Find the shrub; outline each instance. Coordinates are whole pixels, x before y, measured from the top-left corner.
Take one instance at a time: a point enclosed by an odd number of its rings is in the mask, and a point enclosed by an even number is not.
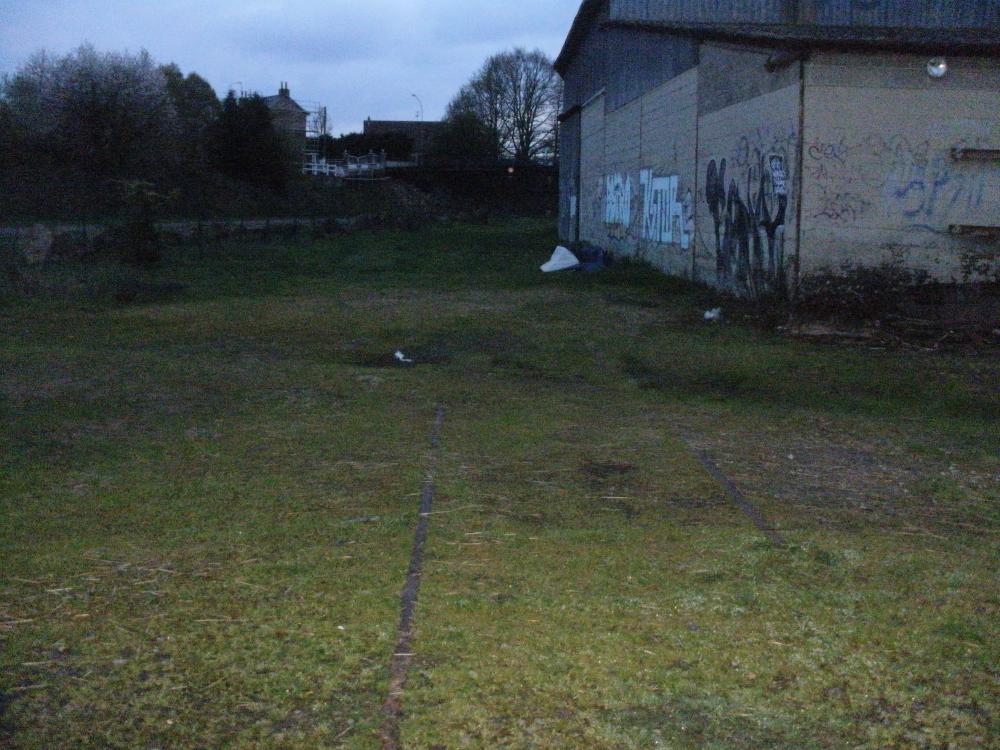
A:
[[[162,259],[162,242],[156,227],[157,212],[170,201],[168,196],[158,193],[150,182],[135,181],[124,184],[125,218],[119,230],[112,234],[112,242],[122,262],[143,266],[155,265]]]
[[[848,267],[838,273],[831,271],[806,276],[801,280],[793,307],[796,318],[833,319],[849,322],[873,321],[901,313],[916,288],[928,283],[927,273],[908,270],[892,263],[873,267]]]

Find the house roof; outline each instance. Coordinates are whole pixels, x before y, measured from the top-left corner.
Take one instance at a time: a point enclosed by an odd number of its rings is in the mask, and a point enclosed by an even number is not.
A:
[[[734,41],[792,49],[857,49],[891,51],[922,51],[944,53],[1000,53],[1000,30],[994,29],[889,28],[828,26],[793,24],[725,24],[674,22],[626,21],[608,21],[607,27],[626,28],[725,41]]]
[[[282,108],[286,109],[293,108],[304,114],[308,114],[308,111],[288,96],[284,96],[280,94],[278,95],[268,96],[263,98],[264,103],[270,108],[274,109],[279,107],[279,105],[284,105]]]

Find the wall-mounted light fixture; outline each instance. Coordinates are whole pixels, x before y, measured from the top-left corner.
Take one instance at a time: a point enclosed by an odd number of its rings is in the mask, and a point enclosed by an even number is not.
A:
[[[949,65],[947,59],[943,57],[935,57],[928,62],[927,71],[930,77],[936,79],[941,79],[945,77],[949,71]]]

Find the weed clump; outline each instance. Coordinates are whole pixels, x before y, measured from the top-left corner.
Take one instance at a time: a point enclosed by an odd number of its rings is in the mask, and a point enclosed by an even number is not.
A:
[[[909,270],[893,264],[884,264],[874,267],[847,267],[838,272],[829,271],[806,276],[801,280],[792,311],[797,319],[834,320],[850,323],[859,323],[879,320],[902,313],[915,290],[929,283],[927,272]]]
[[[124,219],[117,232],[113,235],[118,253],[122,262],[139,266],[151,266],[159,263],[162,258],[162,242],[156,226],[157,214],[170,201],[169,197],[157,192],[152,184],[144,181],[135,181],[124,184]]]

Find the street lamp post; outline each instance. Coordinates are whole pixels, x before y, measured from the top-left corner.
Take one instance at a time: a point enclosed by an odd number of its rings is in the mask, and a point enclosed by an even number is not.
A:
[[[417,102],[419,106],[418,119],[422,122],[424,118],[424,107],[420,98],[414,93],[410,94]]]

